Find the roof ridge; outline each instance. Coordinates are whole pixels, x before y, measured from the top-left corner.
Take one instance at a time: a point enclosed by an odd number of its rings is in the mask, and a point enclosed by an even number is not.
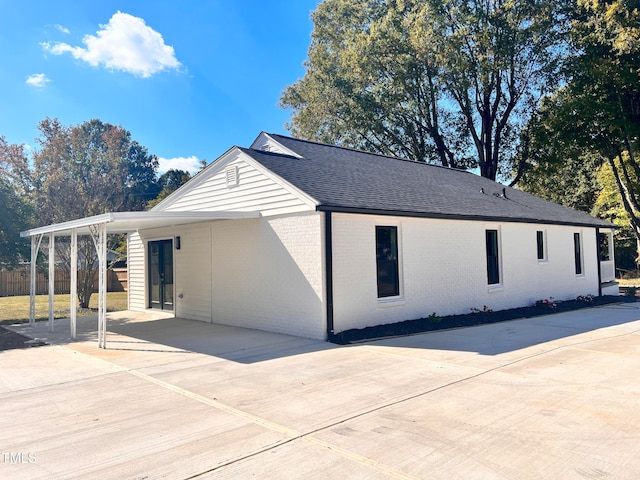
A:
[[[392,160],[396,160],[406,162],[413,164],[439,168],[454,172],[459,172],[473,175],[481,178],[485,178],[465,169],[453,168],[427,162],[408,159],[403,157],[386,155],[379,153],[365,151],[350,147],[329,144],[317,141],[307,140],[285,135],[265,132],[269,135],[275,137],[280,137],[295,141],[332,148],[350,151],[356,153],[365,154]],[[494,181],[499,184],[500,182]]]
[[[299,158],[292,155],[285,153],[274,151],[267,150],[263,150],[258,148],[246,147],[238,147],[241,151],[246,152],[257,152],[261,154],[277,156],[291,158],[295,158],[293,159]]]

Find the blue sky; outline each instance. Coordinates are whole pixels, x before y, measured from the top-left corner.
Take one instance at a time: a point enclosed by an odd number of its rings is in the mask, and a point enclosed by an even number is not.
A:
[[[277,106],[283,88],[301,78],[312,29],[311,14],[319,0],[164,0],[114,1],[0,0],[0,134],[10,142],[36,147],[37,124],[46,117],[57,118],[65,125],[75,125],[94,118],[123,127],[131,132],[133,138],[161,159],[161,169],[195,167],[199,160],[213,161],[233,145],[247,146],[262,131],[287,134],[284,125],[289,120],[289,112]]]

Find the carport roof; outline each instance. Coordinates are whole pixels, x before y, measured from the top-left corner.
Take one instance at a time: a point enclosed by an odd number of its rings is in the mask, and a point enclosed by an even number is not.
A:
[[[215,220],[247,218],[256,218],[260,216],[259,212],[202,211],[196,212],[169,212],[139,211],[137,212],[113,212],[45,226],[32,229],[21,232],[21,237],[30,237],[36,235],[55,233],[59,235],[70,235],[73,229],[77,229],[79,235],[90,234],[90,227],[105,224],[107,233],[127,233],[145,229],[182,225]]]

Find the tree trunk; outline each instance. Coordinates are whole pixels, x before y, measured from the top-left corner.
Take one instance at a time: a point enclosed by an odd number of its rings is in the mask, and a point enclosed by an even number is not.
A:
[[[621,178],[620,173],[615,163],[615,158],[608,158],[608,162],[612,170],[625,211],[629,215],[630,221],[636,240],[637,247],[636,252],[636,266],[640,266],[640,219],[637,214],[637,210],[634,209],[632,201],[633,199],[632,192],[630,191],[631,185],[626,185]],[[621,157],[620,161],[624,161]]]

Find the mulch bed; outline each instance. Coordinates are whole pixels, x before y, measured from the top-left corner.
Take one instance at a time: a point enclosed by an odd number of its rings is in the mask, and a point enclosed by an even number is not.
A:
[[[389,337],[404,336],[418,333],[501,322],[524,318],[529,318],[559,312],[563,312],[620,302],[634,302],[638,300],[634,297],[616,296],[603,296],[585,300],[570,300],[555,303],[555,308],[551,308],[545,304],[533,306],[490,312],[481,311],[473,313],[439,317],[434,315],[425,318],[363,328],[347,330],[330,336],[329,341],[333,343],[343,345],[368,340],[379,339]]]
[[[33,342],[30,338],[11,331],[1,326],[0,327],[0,351],[13,349],[28,348],[46,345],[44,342]]]

